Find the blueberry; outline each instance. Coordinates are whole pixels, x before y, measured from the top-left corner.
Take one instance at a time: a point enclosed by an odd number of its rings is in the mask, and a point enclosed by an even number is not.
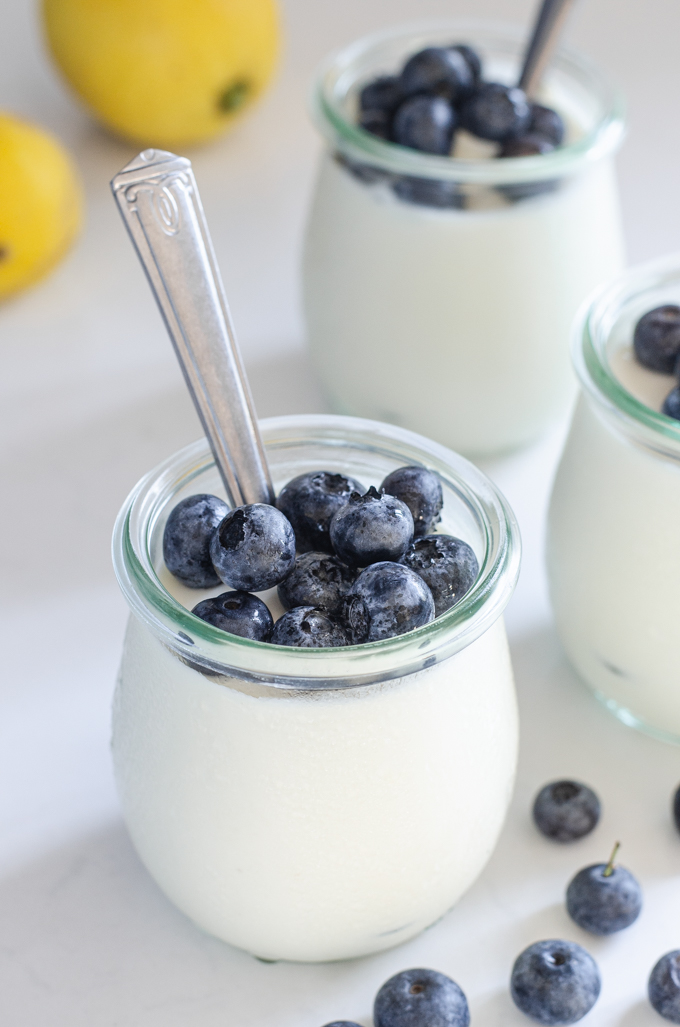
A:
[[[421,577],[430,589],[435,605],[435,616],[439,616],[456,604],[475,582],[479,571],[478,561],[471,547],[463,541],[452,536],[444,535],[430,535],[413,541],[401,562]]]
[[[430,622],[434,617],[434,601],[428,587],[420,577],[407,567],[391,562],[378,562],[368,567],[361,573],[344,598],[342,609],[342,620],[352,643],[371,642],[403,634]]]
[[[618,843],[608,864],[597,864],[586,867],[577,873],[568,886],[566,896],[567,911],[574,921],[585,930],[597,935],[608,935],[629,927],[638,918],[642,905],[642,893],[639,883],[629,871],[613,862],[618,847]]]
[[[666,1019],[676,1024],[680,1024],[680,950],[673,950],[662,956],[655,965],[651,972],[648,983],[648,994],[649,1000],[656,1012]]]
[[[524,92],[516,87],[511,87],[496,83],[483,83],[464,104],[461,113],[461,124],[471,133],[481,138],[502,142],[509,136],[521,134],[526,130],[530,120],[530,109]]]
[[[311,606],[331,614],[338,613],[344,596],[356,578],[356,572],[345,565],[336,557],[323,553],[310,552],[297,557],[294,567],[278,588],[278,594],[284,608],[289,609],[299,606]]]
[[[468,1027],[470,1020],[468,1005],[465,994],[456,982],[442,973],[427,969],[409,969],[395,975],[382,985],[375,999],[373,1015],[375,1027]]]
[[[528,133],[538,135],[556,147],[560,146],[564,140],[565,128],[563,120],[556,110],[532,102],[530,106],[530,119],[527,129]]]
[[[392,121],[392,140],[403,146],[425,152],[442,155],[449,155],[452,138],[457,122],[457,117],[452,106],[445,98],[438,96],[417,95],[407,99],[397,108]]]
[[[474,84],[474,78],[468,59],[456,48],[429,47],[413,55],[405,64],[400,75],[400,84],[403,94],[410,97],[419,94],[435,94],[453,102],[472,91]]]
[[[333,552],[329,531],[330,522],[334,514],[347,503],[352,492],[364,493],[365,489],[357,480],[344,475],[327,471],[318,471],[300,475],[288,482],[281,491],[277,500],[277,506],[292,524],[296,538],[298,551]]]
[[[165,526],[163,538],[163,558],[168,569],[188,587],[197,588],[207,588],[219,584],[220,580],[214,569],[210,556],[210,543],[216,529],[229,510],[227,504],[216,496],[205,494],[197,494],[180,501],[171,512]]]
[[[373,486],[364,494],[352,493],[348,502],[334,516],[330,525],[330,537],[335,552],[342,561],[352,566],[364,567],[380,561],[399,560],[405,553],[413,537],[413,518],[406,504],[392,496],[381,494]]]
[[[519,955],[513,966],[510,984],[512,998],[521,1011],[539,1023],[546,1025],[568,1025],[579,1021],[594,1005],[600,993],[601,981],[597,965],[588,952],[576,943],[559,940],[547,940],[533,943]]]
[[[662,411],[665,415],[674,419],[680,420],[680,387],[675,387],[668,395],[665,400],[662,409]]]
[[[673,372],[680,353],[680,306],[670,304],[657,307],[642,316],[635,327],[633,345],[636,357],[642,365],[656,371],[669,374]]]
[[[559,842],[569,842],[585,836],[592,831],[599,821],[601,807],[597,795],[586,785],[571,780],[561,780],[545,785],[537,794],[533,807],[533,817],[537,827],[545,836]]]
[[[386,476],[380,487],[385,492],[399,499],[409,507],[414,520],[414,534],[416,538],[429,534],[441,519],[440,515],[443,504],[443,496],[441,484],[437,476],[432,472],[423,467],[413,466],[405,466],[397,469]]]
[[[246,591],[230,591],[202,601],[193,608],[192,613],[223,631],[258,641],[268,641],[275,625],[269,610],[263,601]]]
[[[359,119],[359,125],[366,131],[384,140],[389,140],[391,133],[391,119],[389,115],[382,111],[378,110],[368,110],[361,113]]]
[[[387,115],[391,115],[396,107],[404,97],[399,76],[381,76],[365,85],[360,92],[359,103],[361,111],[380,111]]]
[[[354,1022],[346,1021],[332,1021],[334,1022],[325,1025],[325,1027],[361,1027]]]
[[[463,209],[465,201],[464,195],[458,184],[450,181],[424,178],[411,176],[398,176],[391,185],[393,191],[400,200],[417,205],[445,209]]]
[[[332,618],[320,610],[306,606],[295,608],[287,612],[276,622],[270,641],[274,644],[296,647],[309,648],[340,647],[348,645],[348,639],[342,627]]]
[[[210,552],[214,567],[223,582],[233,588],[246,591],[260,591],[277,585],[292,569],[295,559],[295,536],[291,525],[285,516],[273,506],[258,503],[238,507],[228,513],[221,522],[212,539]]]
[[[554,150],[554,145],[540,135],[528,133],[511,137],[505,140],[498,155],[500,158],[532,156],[544,154]]]
[[[465,44],[457,44],[446,48],[452,51],[456,51],[462,55],[469,67],[472,79],[472,87],[476,88],[481,81],[482,75],[482,62],[477,52],[472,48]]]
[[[680,784],[674,793],[672,803],[672,815],[676,828],[680,833]]]

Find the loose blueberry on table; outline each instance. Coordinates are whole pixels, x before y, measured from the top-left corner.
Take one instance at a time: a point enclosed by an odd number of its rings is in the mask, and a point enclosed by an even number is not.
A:
[[[601,980],[597,965],[588,952],[576,943],[560,940],[545,940],[532,944],[519,955],[513,966],[510,984],[512,998],[518,1008],[536,1022],[546,1025],[566,1025],[576,1023],[586,1015],[596,1002],[601,990]]]
[[[615,864],[614,860],[619,847],[617,843],[607,864],[597,864],[586,867],[577,873],[568,886],[566,896],[567,911],[573,920],[585,930],[597,935],[609,935],[629,927],[639,916],[642,906],[642,891],[637,879],[625,868]]]
[[[192,609],[192,613],[221,630],[258,641],[269,641],[274,627],[274,621],[268,608],[262,600],[246,591],[230,591],[202,601]]]
[[[207,588],[219,584],[220,580],[213,566],[210,554],[210,543],[216,528],[229,511],[225,502],[214,495],[198,494],[182,500],[173,508],[166,522],[163,539],[163,557],[168,570],[186,585],[193,588]]]
[[[568,780],[559,780],[546,785],[538,792],[533,807],[533,818],[539,830],[547,837],[559,842],[569,842],[583,837],[590,833],[597,824],[600,816],[600,802],[596,794],[584,784]]]
[[[374,1027],[468,1027],[470,1020],[468,1005],[465,994],[456,982],[442,973],[427,969],[409,969],[394,975],[378,991],[374,1005]]]
[[[669,1021],[676,1024],[680,1024],[680,950],[673,950],[663,955],[654,966],[651,972],[648,983],[648,994],[649,1000],[656,1012]]]

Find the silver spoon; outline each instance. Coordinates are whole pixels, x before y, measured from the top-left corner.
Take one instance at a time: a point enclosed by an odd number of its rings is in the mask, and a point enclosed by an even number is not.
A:
[[[168,152],[148,149],[142,152],[114,177],[110,185],[124,221],[155,296],[229,497],[234,506],[257,502],[274,503],[274,490],[252,400],[190,160]]]
[[[522,70],[518,85],[530,99],[534,95],[563,27],[565,20],[574,0],[543,0],[537,17],[532,35],[526,51]]]

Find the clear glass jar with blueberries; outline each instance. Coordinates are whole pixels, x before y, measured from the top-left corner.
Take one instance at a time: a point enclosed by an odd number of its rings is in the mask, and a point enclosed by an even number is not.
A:
[[[547,555],[551,598],[558,631],[573,667],[601,701],[625,723],[670,741],[680,742],[680,674],[676,655],[679,617],[680,535],[677,528],[677,511],[680,507],[680,413],[675,407],[680,366],[680,258],[676,255],[626,272],[599,292],[575,328],[573,363],[581,383],[581,393],[556,477],[549,511]]]
[[[313,97],[313,117],[325,141],[307,228],[304,257],[304,304],[308,345],[330,404],[338,412],[387,420],[424,434],[468,455],[498,453],[530,442],[566,410],[575,388],[567,351],[571,319],[590,290],[622,267],[623,249],[613,158],[625,131],[621,99],[599,71],[582,57],[563,49],[552,59],[535,104],[515,88],[525,44],[523,32],[476,23],[438,23],[394,28],[356,42],[330,58],[321,69]]]
[[[189,611],[225,587],[201,590],[183,585],[164,565],[163,544],[168,519],[181,502],[192,495],[225,495],[205,440],[173,456],[139,483],[119,514],[113,544],[115,570],[131,612],[114,704],[113,757],[124,817],[142,861],[171,900],[204,929],[263,958],[314,961],[347,958],[385,949],[413,936],[448,910],[478,875],[494,847],[512,791],[517,749],[517,710],[502,613],[517,581],[520,545],[516,522],[504,499],[480,471],[446,448],[394,426],[336,416],[301,416],[266,420],[260,425],[277,494],[299,475],[322,470],[358,480],[369,490],[401,467],[427,467],[442,483],[443,501],[439,530],[467,542],[479,564],[476,580],[458,602],[415,630],[359,644],[311,648],[229,634]],[[271,593],[259,595],[276,614]]]

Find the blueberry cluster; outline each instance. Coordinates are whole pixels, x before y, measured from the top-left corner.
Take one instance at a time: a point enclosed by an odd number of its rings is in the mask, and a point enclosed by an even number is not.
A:
[[[378,489],[372,486],[367,490],[355,479],[325,470],[295,477],[282,489],[275,506],[254,503],[231,510],[217,497],[206,495],[189,496],[172,510],[164,530],[163,551],[167,568],[190,588],[210,587],[222,582],[234,590],[197,603],[192,612],[220,629],[258,641],[305,648],[338,647],[385,639],[419,628],[452,607],[472,586],[478,574],[478,563],[470,545],[455,537],[432,533],[438,523],[443,502],[442,486],[435,474],[422,467],[402,467],[389,474]],[[253,593],[276,587],[286,613],[275,623],[265,603]]]
[[[360,92],[358,122],[363,129],[384,140],[422,152],[445,156],[451,152],[456,131],[463,128],[476,137],[497,144],[497,156],[501,158],[544,154],[559,146],[564,139],[564,123],[557,111],[529,101],[521,89],[495,82],[484,82],[479,54],[466,44],[427,47],[409,58],[398,74],[380,77],[367,83]],[[440,207],[459,207],[464,205],[464,198],[457,183],[400,175],[391,182],[392,190],[405,201]],[[546,189],[546,182],[503,187],[509,199],[521,199]],[[370,181],[375,170],[350,163],[350,169],[365,181]]]
[[[667,304],[653,309],[644,314],[637,323],[634,332],[633,347],[636,358],[640,364],[649,369],[664,374],[673,374],[680,383],[680,306]],[[664,401],[662,412],[669,417],[680,420],[680,384],[673,388]]]

